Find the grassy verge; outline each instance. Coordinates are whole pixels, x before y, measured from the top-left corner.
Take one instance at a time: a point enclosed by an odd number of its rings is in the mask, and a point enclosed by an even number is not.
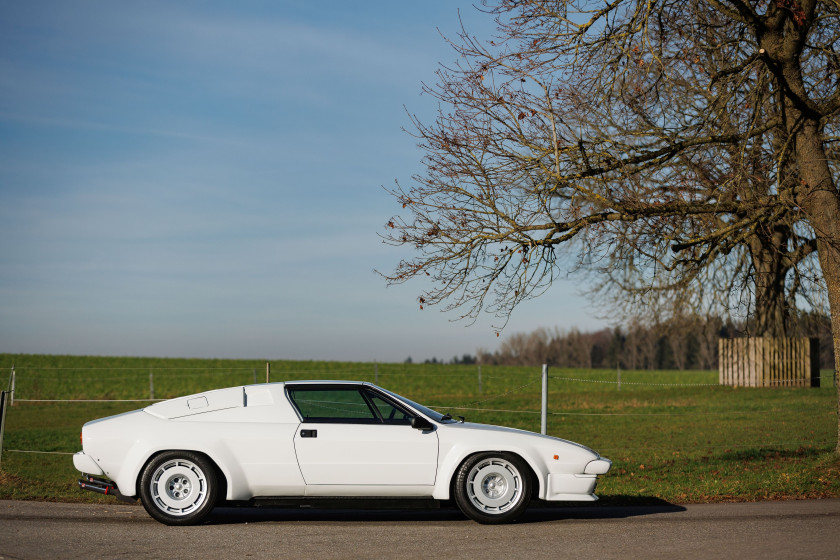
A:
[[[607,504],[663,500],[674,503],[829,497],[840,497],[840,463],[834,453],[837,425],[835,389],[829,378],[817,389],[747,389],[716,386],[717,372],[622,372],[620,387],[616,371],[550,370],[548,433],[588,445],[614,461],[612,472],[602,478],[598,493]],[[144,403],[99,403],[20,402],[24,400],[103,398],[122,399],[149,398],[151,376],[156,398],[167,398],[220,387],[265,380],[265,362],[37,356],[0,356],[0,371],[16,370],[16,405],[8,409],[0,475],[0,498],[75,501],[111,501],[77,489],[71,454],[79,449],[78,433],[83,422],[141,407]],[[294,362],[278,362],[271,365],[272,380],[318,378],[377,380],[382,386],[439,409],[466,416],[468,420],[540,431],[540,369],[481,367],[481,380],[476,366]]]

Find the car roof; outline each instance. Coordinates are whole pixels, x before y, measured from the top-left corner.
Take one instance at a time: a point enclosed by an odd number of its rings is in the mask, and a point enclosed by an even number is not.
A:
[[[305,385],[309,384],[330,385],[359,385],[374,386],[372,383],[365,381],[335,380],[296,380],[284,382],[287,385]]]

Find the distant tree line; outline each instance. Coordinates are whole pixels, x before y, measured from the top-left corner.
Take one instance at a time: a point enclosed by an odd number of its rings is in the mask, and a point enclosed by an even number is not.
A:
[[[466,365],[477,364],[477,358],[469,354],[463,354],[463,356],[459,358],[458,356],[453,357],[448,363],[453,364]],[[446,360],[439,360],[435,357],[424,360],[423,364],[446,364]],[[413,359],[409,356],[404,361],[404,363],[409,364],[413,363]]]
[[[479,349],[477,359],[480,364],[535,366],[546,363],[554,367],[585,368],[658,369],[718,369],[718,339],[748,336],[752,325],[714,317],[688,316],[651,324],[633,320],[623,326],[591,332],[583,332],[575,328],[569,330],[541,328],[529,333],[517,333],[507,337],[495,352]],[[795,336],[820,338],[820,353],[821,369],[833,369],[834,361],[830,319],[821,314],[804,314],[799,317]]]

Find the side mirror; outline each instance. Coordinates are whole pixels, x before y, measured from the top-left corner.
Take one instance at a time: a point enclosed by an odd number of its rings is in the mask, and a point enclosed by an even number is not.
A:
[[[422,417],[413,417],[411,421],[411,427],[418,430],[425,431],[429,431],[434,429],[434,425],[428,420]]]

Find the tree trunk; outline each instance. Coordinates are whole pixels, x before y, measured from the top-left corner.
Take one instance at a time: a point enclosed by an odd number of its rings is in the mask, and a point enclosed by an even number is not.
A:
[[[824,220],[820,220],[819,225],[815,224],[815,228],[831,228],[833,232],[832,239],[818,240],[818,246],[820,261],[828,293],[831,314],[832,336],[835,355],[834,374],[835,390],[837,394],[838,428],[838,438],[836,446],[836,453],[840,456],[840,383],[838,383],[838,372],[840,372],[840,250],[837,245],[837,241],[840,237],[840,201],[835,195],[833,207],[830,212],[825,212]]]
[[[790,335],[790,310],[785,287],[786,278],[791,268],[785,263],[787,248],[790,236],[787,226],[779,224],[770,229],[763,226],[751,236],[748,244],[754,270],[755,300],[754,319],[750,335],[760,337],[785,337]]]
[[[840,193],[836,188],[822,143],[818,122],[806,122],[797,135],[795,148],[800,174],[804,184],[800,198],[800,204],[816,234],[819,259],[828,294],[831,317],[833,344],[835,352],[835,389],[837,393],[838,415],[838,437],[835,451],[840,456],[840,389],[837,382],[837,373],[840,369]]]

